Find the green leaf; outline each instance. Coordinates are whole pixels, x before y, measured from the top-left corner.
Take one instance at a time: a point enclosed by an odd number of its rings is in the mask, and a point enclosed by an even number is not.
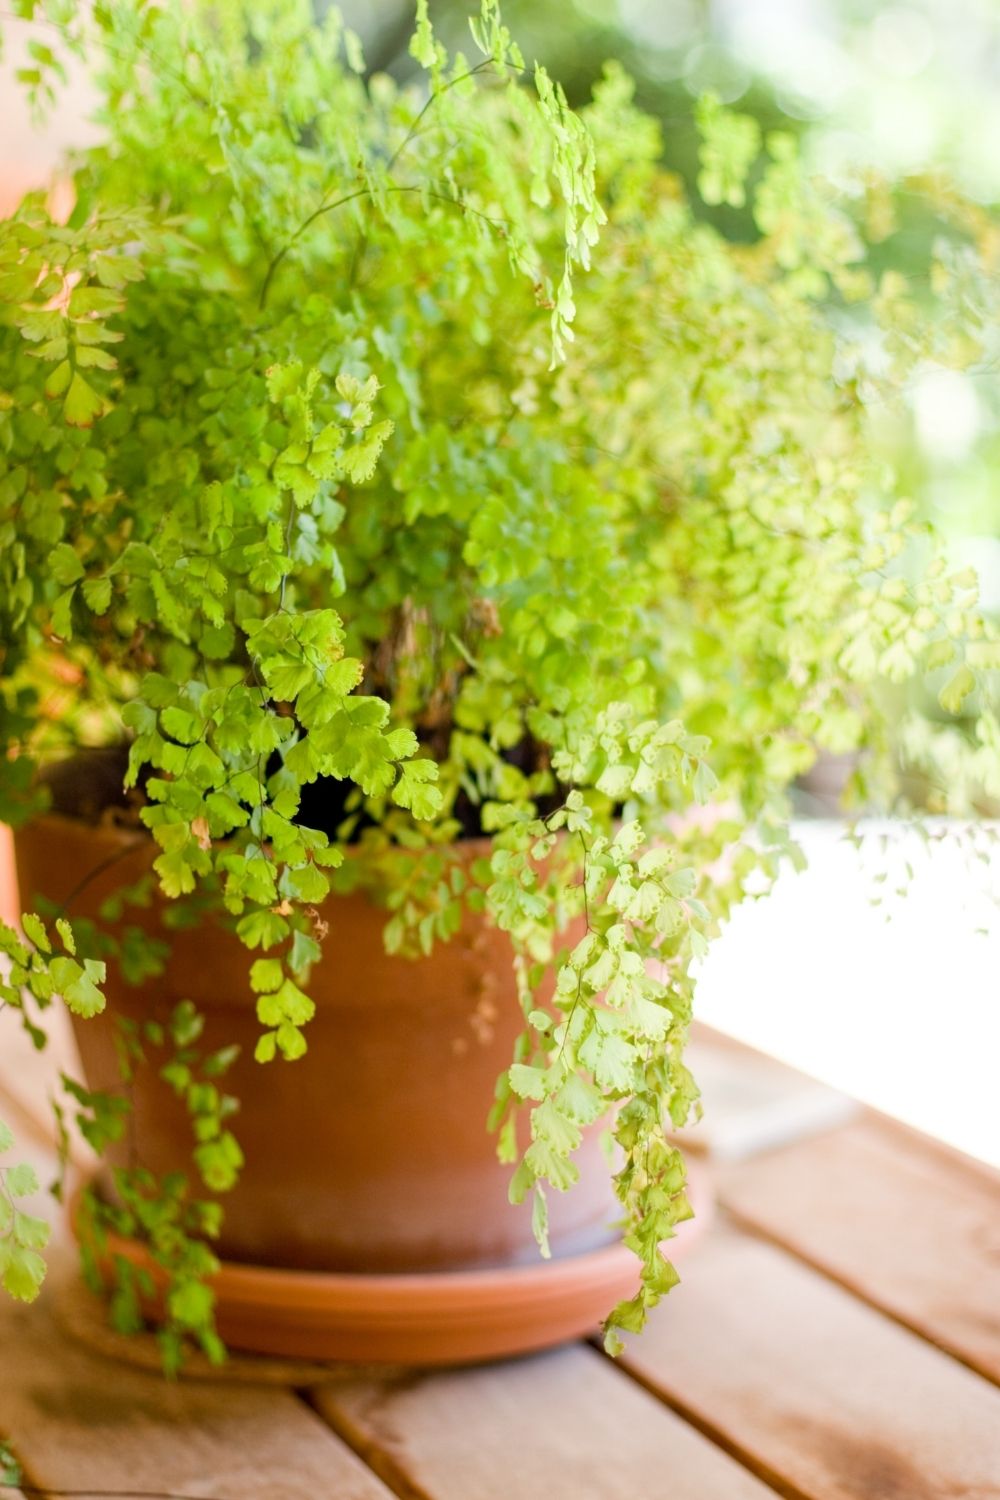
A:
[[[278,959],[261,958],[255,961],[250,970],[250,979],[251,987],[255,993],[270,993],[278,990],[284,978],[282,962]]]
[[[636,1049],[626,1038],[614,1031],[602,1029],[600,1025],[595,1025],[579,1050],[580,1060],[592,1072],[597,1083],[603,1088],[622,1095],[628,1094],[634,1086],[637,1060]]]
[[[237,934],[242,942],[251,949],[261,947],[268,949],[276,946],[288,936],[289,925],[285,918],[278,914],[267,910],[258,910],[243,916],[237,926]]]
[[[555,1100],[561,1113],[569,1119],[580,1125],[586,1125],[595,1122],[603,1112],[605,1107],[602,1095],[591,1080],[576,1073],[570,1073],[555,1096]]]
[[[160,722],[164,733],[183,744],[188,745],[194,744],[202,735],[202,723],[197,714],[176,705],[163,709],[160,715]]]
[[[38,1296],[46,1271],[45,1262],[36,1251],[18,1244],[11,1238],[0,1240],[0,1283],[12,1298],[30,1303]]]
[[[349,28],[345,28],[344,37],[345,53],[348,65],[355,74],[364,74],[365,66],[363,51],[360,40],[355,32]]]
[[[508,1070],[508,1077],[512,1089],[521,1098],[530,1098],[541,1101],[545,1098],[547,1090],[547,1074],[544,1069],[515,1062]]]
[[[260,1036],[255,1047],[255,1060],[259,1063],[265,1064],[274,1060],[276,1052],[277,1037],[275,1031],[268,1031]]]
[[[635,772],[633,768],[625,764],[621,763],[607,766],[601,774],[596,784],[598,790],[614,800],[622,800],[630,793]]]
[[[58,596],[52,608],[51,622],[53,633],[65,642],[73,638],[72,606],[76,591],[75,586],[67,589]]]
[[[74,548],[65,542],[61,542],[49,553],[48,564],[49,570],[55,582],[63,588],[79,581],[84,575],[84,568]]]
[[[189,1281],[181,1284],[170,1291],[167,1301],[167,1309],[171,1318],[183,1328],[198,1328],[210,1318],[214,1305],[215,1298],[211,1288],[202,1282]]]
[[[6,1441],[0,1439],[0,1484],[16,1489],[20,1486],[23,1478],[21,1469]]]
[[[78,344],[75,353],[75,360],[78,368],[99,368],[107,371],[117,368],[117,360],[104,350],[98,347]]]
[[[303,365],[297,361],[286,364],[273,364],[266,372],[268,398],[275,403],[279,403],[296,392],[299,388],[303,378]]]
[[[559,1154],[567,1155],[576,1150],[582,1138],[580,1127],[561,1112],[556,1103],[551,1100],[545,1100],[532,1111],[531,1120],[532,1133],[535,1138],[545,1138]]]
[[[409,45],[410,54],[423,67],[429,69],[435,65],[438,55],[428,14],[428,0],[417,0],[416,28]]]
[[[25,935],[33,945],[43,953],[51,953],[51,945],[44,924],[37,915],[30,913],[22,914],[21,924]]]
[[[693,784],[693,789],[696,800],[702,804],[707,803],[719,786],[718,778],[706,761],[699,761],[695,773]]]
[[[13,1216],[12,1231],[13,1237],[17,1244],[28,1249],[43,1250],[50,1240],[51,1227],[45,1220],[16,1211]]]
[[[11,1196],[15,1198],[29,1196],[39,1191],[39,1183],[35,1172],[29,1164],[20,1164],[6,1169],[5,1178],[7,1190]]]
[[[350,447],[343,449],[340,455],[340,463],[345,475],[352,484],[361,484],[369,480],[374,473],[377,462],[386,441],[393,431],[394,425],[391,420],[383,420],[370,427],[361,441]]]
[[[442,795],[436,784],[438,777],[438,767],[435,762],[425,759],[406,761],[400,766],[400,776],[392,790],[392,800],[400,806],[409,809],[417,820],[430,820],[436,817],[442,806]]]
[[[277,1035],[277,1045],[286,1061],[295,1061],[305,1054],[307,1050],[307,1043],[305,1037],[298,1027],[290,1023],[285,1023],[278,1028]]]
[[[101,961],[85,959],[82,965],[75,959],[63,956],[52,959],[49,969],[56,992],[61,994],[67,1006],[73,1013],[85,1018],[93,1017],[104,1009],[105,999],[98,986],[104,982],[106,975],[106,965]]]
[[[136,282],[143,279],[144,272],[142,264],[135,256],[125,253],[113,253],[96,252],[92,257],[92,262],[96,276],[102,285],[114,289],[120,289],[129,283]]]
[[[80,587],[84,600],[88,607],[93,613],[101,615],[106,612],[110,604],[112,592],[112,581],[110,577],[86,578]]]
[[[55,399],[65,394],[70,384],[72,371],[69,359],[63,359],[51,372],[45,382],[44,389],[45,395],[50,399]]]
[[[724,108],[716,96],[707,93],[698,101],[696,117],[702,141],[699,155],[702,167],[698,180],[698,189],[705,202],[712,205],[725,203],[733,207],[741,207],[746,201],[745,184],[750,168],[760,149],[761,137],[759,123],[751,116],[735,113]]]
[[[109,404],[87,382],[76,370],[69,386],[63,408],[64,419],[69,425],[84,428],[89,427],[109,410]]]
[[[939,693],[939,704],[949,713],[956,715],[960,713],[966,698],[973,692],[976,686],[976,678],[970,667],[964,663],[956,671]]]
[[[297,977],[301,977],[322,955],[320,944],[310,935],[301,931],[295,931],[288,959],[289,966]]]
[[[565,1192],[571,1188],[579,1178],[579,1172],[574,1162],[555,1150],[544,1138],[534,1140],[525,1153],[524,1161],[534,1175],[543,1178],[559,1191]]]
[[[549,1222],[546,1196],[540,1183],[536,1183],[533,1190],[532,1213],[532,1230],[542,1256],[546,1259],[551,1258],[551,1250],[549,1242],[548,1227]]]

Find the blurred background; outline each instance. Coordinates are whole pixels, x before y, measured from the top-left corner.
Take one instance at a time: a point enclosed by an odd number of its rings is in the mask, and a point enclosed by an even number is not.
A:
[[[988,847],[969,857],[970,830],[944,821],[935,824],[929,847],[899,825],[872,829],[860,853],[845,842],[822,779],[801,788],[797,833],[811,861],[807,873],[785,875],[770,901],[741,910],[707,961],[700,988],[701,1018],[973,1154],[1000,1164],[1000,1116],[993,1070],[1000,1051],[999,863]],[[618,59],[637,81],[638,102],[663,120],[666,163],[691,185],[697,175],[696,99],[709,90],[768,129],[794,130],[815,170],[830,175],[865,164],[895,180],[944,171],[971,199],[991,210],[1000,200],[1000,5],[987,0],[505,0],[504,14],[528,59],[537,58],[563,83],[572,103],[585,101],[607,58]],[[985,608],[1000,612],[1000,380],[989,360],[972,375],[930,367],[910,392],[910,420],[884,439],[906,488],[946,540],[953,562],[977,567]],[[25,64],[29,29],[21,28],[0,67],[0,210],[9,209],[26,189],[48,182],[63,151],[92,140],[86,81],[74,74],[52,117],[37,129],[13,82],[14,69]],[[368,68],[404,79],[416,71],[407,50],[413,19],[413,0],[345,0],[340,9],[363,42]],[[923,261],[936,227],[925,206],[911,213],[886,243],[885,262],[904,272]],[[469,0],[430,0],[434,27],[451,47],[468,47]],[[712,208],[697,208],[732,240],[754,237],[749,209]]]

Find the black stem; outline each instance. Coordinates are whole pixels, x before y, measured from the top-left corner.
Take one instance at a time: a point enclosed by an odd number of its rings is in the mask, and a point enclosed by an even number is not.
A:
[[[89,884],[110,868],[135,851],[141,840],[136,838],[97,864],[82,877],[56,909],[59,915],[63,915]]]
[[[263,310],[274,275],[281,263],[301,236],[318,218],[359,197],[372,197],[374,189],[363,187],[319,207],[300,225],[292,239],[278,252],[271,262],[265,275],[258,301],[258,310]],[[427,197],[450,204],[491,224],[507,224],[507,220],[501,216],[489,215],[475,208],[462,198],[429,189],[423,184],[389,186],[383,190],[388,194],[425,193]]]

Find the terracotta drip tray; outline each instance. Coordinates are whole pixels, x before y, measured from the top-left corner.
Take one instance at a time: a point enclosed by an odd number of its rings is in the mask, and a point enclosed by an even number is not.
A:
[[[214,1282],[219,1333],[232,1350],[291,1359],[429,1366],[474,1363],[536,1351],[593,1333],[614,1305],[637,1290],[637,1267],[632,1253],[617,1243],[579,1254],[510,1267],[416,1274],[366,1274],[293,1271],[223,1262]],[[669,1247],[670,1258],[683,1259],[705,1231],[712,1217],[712,1199],[702,1170],[691,1173],[689,1192],[696,1218],[683,1224]],[[121,1255],[137,1267],[153,1270],[145,1248],[130,1240],[108,1235],[106,1261]]]

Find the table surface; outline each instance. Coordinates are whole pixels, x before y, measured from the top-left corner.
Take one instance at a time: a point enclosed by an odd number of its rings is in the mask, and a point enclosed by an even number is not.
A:
[[[29,1309],[0,1300],[0,1427],[24,1469],[24,1493],[178,1497],[194,1500],[388,1500],[768,1500],[1000,1500],[1000,1175],[870,1111],[743,1160],[715,1164],[720,1210],[711,1233],[685,1263],[683,1280],[617,1362],[586,1341],[540,1356],[490,1366],[428,1374],[316,1373],[302,1386],[193,1378],[169,1385],[153,1373],[97,1354],[68,1332],[54,1288]],[[42,1157],[49,1145],[0,1067],[0,1111]]]

